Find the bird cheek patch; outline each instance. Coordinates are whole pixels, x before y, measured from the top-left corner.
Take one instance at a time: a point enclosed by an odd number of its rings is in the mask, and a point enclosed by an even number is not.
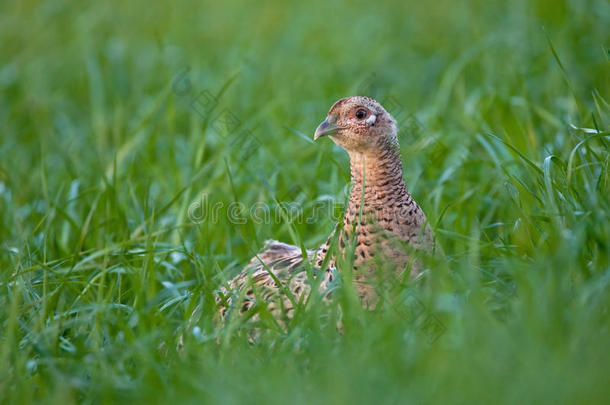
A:
[[[372,114],[366,119],[366,123],[371,126],[376,122],[376,115]]]

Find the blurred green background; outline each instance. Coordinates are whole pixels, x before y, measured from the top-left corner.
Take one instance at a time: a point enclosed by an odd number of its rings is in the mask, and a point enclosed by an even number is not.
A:
[[[114,403],[118,402],[253,403],[425,403],[432,402],[483,403],[604,403],[610,396],[610,291],[610,211],[608,134],[610,119],[610,3],[605,0],[562,1],[308,2],[174,2],[8,1],[0,3],[0,382],[0,400],[7,403]],[[324,214],[315,221],[257,223],[244,214],[244,221],[191,221],[188,209],[204,197],[211,204],[297,202],[307,217],[325,198],[343,202],[349,182],[348,156],[329,142],[308,141],[335,99],[364,92],[382,102],[402,123],[400,134],[406,184],[433,224],[447,259],[430,260],[425,283],[406,287],[424,307],[424,318],[441,322],[443,334],[431,340],[424,322],[411,322],[387,305],[370,315],[341,301],[346,333],[339,334],[323,308],[313,304],[284,331],[270,330],[256,346],[248,343],[245,323],[223,331],[214,325],[214,291],[270,238],[316,247],[326,239],[335,221]],[[175,351],[177,341],[197,303],[204,308],[195,328],[187,332],[182,354]]]

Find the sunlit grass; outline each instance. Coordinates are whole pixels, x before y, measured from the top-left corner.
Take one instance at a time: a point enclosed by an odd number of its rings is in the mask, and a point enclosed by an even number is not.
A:
[[[4,2],[0,7],[0,365],[0,402],[94,403],[183,401],[191,403],[502,402],[604,402],[610,395],[607,379],[610,361],[610,222],[609,135],[610,127],[610,6],[604,1],[558,3],[540,0],[501,4],[440,2],[387,4],[326,2],[291,5],[279,2],[226,5],[184,1],[166,7],[135,2]],[[329,142],[307,140],[336,98],[363,92],[380,100],[402,124],[400,138],[407,187],[429,216],[445,255],[423,259],[428,269],[421,282],[387,292],[387,300],[373,314],[362,310],[343,285],[330,309],[315,299],[300,305],[296,318],[282,327],[264,314],[259,342],[251,344],[248,331],[253,326],[233,316],[224,328],[217,328],[215,292],[271,238],[313,249],[325,241],[341,211],[318,210],[325,201],[344,203],[349,179],[348,156]],[[247,211],[228,212],[229,207],[251,207],[256,203],[270,207],[273,220],[259,222]],[[217,220],[196,220],[190,210],[204,199],[208,207],[221,206]],[[275,214],[282,203],[299,203],[306,221]],[[181,354],[175,349],[183,332],[185,338]]]

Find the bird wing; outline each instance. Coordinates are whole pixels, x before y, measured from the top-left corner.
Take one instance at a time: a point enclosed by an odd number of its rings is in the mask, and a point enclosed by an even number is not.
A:
[[[244,270],[228,282],[228,288],[221,288],[219,296],[221,317],[225,317],[228,310],[236,303],[240,303],[240,313],[245,313],[256,304],[256,296],[258,296],[272,313],[281,311],[290,318],[296,304],[312,290],[310,285],[302,252],[299,247],[272,240],[268,240],[259,254],[252,258]],[[317,250],[307,250],[307,259],[310,263],[315,258]]]

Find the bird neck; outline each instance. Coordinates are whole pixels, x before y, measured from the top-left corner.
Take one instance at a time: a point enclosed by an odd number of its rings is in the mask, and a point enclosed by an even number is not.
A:
[[[391,203],[394,200],[401,200],[409,197],[403,177],[401,160],[398,147],[389,147],[374,154],[364,154],[356,152],[350,153],[351,178],[352,188],[350,196],[350,205],[355,205],[359,207],[363,197],[363,188],[364,190],[364,200],[365,206],[378,203],[383,204]]]
[[[349,152],[351,171],[351,191],[347,208],[344,215],[343,222],[339,223],[324,245],[319,249],[317,265],[320,267],[335,235],[338,237],[340,255],[344,253],[346,246],[346,241],[351,237],[357,223],[358,233],[365,238],[376,233],[379,223],[383,223],[385,229],[393,229],[387,220],[398,223],[399,228],[404,226],[402,218],[415,212],[419,213],[419,208],[409,194],[406,188],[402,173],[402,165],[398,147],[385,149],[373,154],[366,154],[355,152]],[[358,243],[363,242],[368,250],[370,240],[365,241],[358,239]],[[335,266],[335,257],[330,257],[329,266]],[[355,265],[363,260],[361,251],[360,256],[356,257]],[[396,232],[401,233],[397,227]],[[369,252],[367,257],[371,256]]]

